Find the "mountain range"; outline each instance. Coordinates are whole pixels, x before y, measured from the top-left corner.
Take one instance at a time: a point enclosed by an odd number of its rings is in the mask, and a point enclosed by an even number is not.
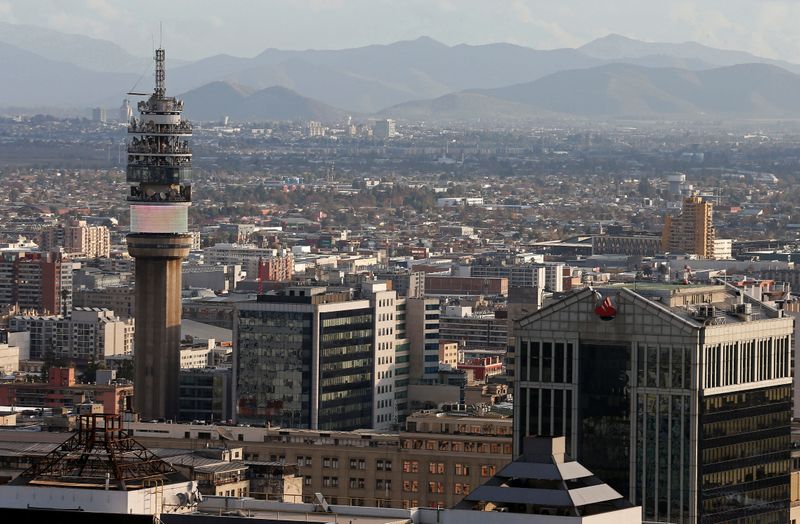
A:
[[[538,50],[505,43],[449,46],[428,38],[348,49],[291,51],[268,49],[251,58],[219,55],[188,63],[168,56],[166,84],[169,92],[185,98],[188,116],[200,120],[217,120],[226,114],[235,120],[312,119],[333,122],[348,113],[359,117],[390,117],[423,120],[514,120],[563,115],[594,117],[712,116],[721,117],[796,118],[800,113],[794,94],[800,85],[800,65],[759,57],[745,52],[717,49],[695,43],[663,43],[645,42],[611,34],[574,49]],[[153,72],[143,73],[153,60],[132,55],[111,42],[34,27],[0,23],[0,64],[6,73],[0,87],[0,107],[118,107],[128,90],[149,91]]]

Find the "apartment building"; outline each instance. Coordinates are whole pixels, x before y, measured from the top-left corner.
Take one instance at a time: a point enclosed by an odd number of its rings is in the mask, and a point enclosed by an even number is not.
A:
[[[30,331],[30,359],[41,360],[47,357],[64,359],[83,363],[101,361],[108,357],[119,355],[131,355],[133,350],[134,322],[131,318],[124,320],[118,317],[111,310],[96,308],[76,308],[67,316],[15,316],[10,319],[10,328],[14,331]]]
[[[405,430],[398,433],[380,433],[363,430],[350,432],[271,428],[210,426],[203,425],[130,423],[135,439],[150,447],[173,448],[197,448],[222,440],[231,440],[244,449],[245,461],[269,461],[296,464],[303,479],[303,499],[312,502],[315,493],[322,493],[330,504],[407,508],[414,507],[451,507],[511,461],[512,423],[510,419],[435,413],[418,413],[408,417]]]

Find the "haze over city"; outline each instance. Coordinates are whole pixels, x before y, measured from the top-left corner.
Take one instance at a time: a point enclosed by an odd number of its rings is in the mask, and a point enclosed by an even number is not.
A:
[[[406,1],[0,1],[0,365],[0,518],[12,521],[45,517],[68,523],[348,522],[354,524],[784,524],[800,520],[800,399],[795,368],[800,309],[800,43],[793,26],[800,9],[794,2]]]

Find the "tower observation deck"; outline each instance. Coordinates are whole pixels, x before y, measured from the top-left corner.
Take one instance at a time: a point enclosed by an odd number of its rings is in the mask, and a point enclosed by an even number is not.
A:
[[[135,371],[135,408],[143,419],[175,419],[178,413],[178,391],[181,306],[181,261],[188,255],[191,245],[191,237],[188,233],[188,210],[191,200],[191,150],[187,141],[192,132],[190,124],[182,119],[183,101],[165,95],[165,51],[159,48],[155,52],[155,89],[148,99],[138,103],[139,118],[131,118],[128,128],[129,138],[128,147],[127,180],[130,185],[130,233],[127,238],[128,251],[136,260],[136,324],[134,363]]]

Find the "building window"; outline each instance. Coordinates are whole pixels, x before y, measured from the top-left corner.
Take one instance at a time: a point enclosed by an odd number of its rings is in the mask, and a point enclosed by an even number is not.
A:
[[[455,483],[454,488],[454,493],[460,495],[468,495],[470,491],[470,484]]]
[[[326,468],[330,468],[337,469],[339,466],[338,462],[338,458],[323,457],[323,467]]]
[[[361,489],[365,488],[365,479],[361,478],[350,478],[349,481],[349,487],[352,489]]]
[[[470,472],[470,467],[468,466],[470,465],[457,463],[456,465],[455,463],[455,475],[460,476],[469,476]]]
[[[356,469],[365,470],[366,468],[366,461],[363,459],[350,459],[349,464],[350,462],[350,469]]]
[[[433,462],[429,463],[429,473],[434,474],[444,474],[445,470],[445,464],[443,463],[442,463]]]
[[[328,487],[338,487],[338,477],[323,477],[323,486]]]
[[[481,468],[481,476],[485,478],[486,477],[490,477],[494,475],[495,473],[495,469],[496,469],[494,465],[482,465]]]
[[[418,490],[418,481],[414,480],[415,481],[403,481],[403,491],[406,492],[417,492]]]
[[[391,471],[392,469],[392,461],[390,460],[382,460],[378,459],[376,463],[376,469],[379,471]]]
[[[377,479],[376,482],[376,490],[385,490],[387,491],[391,489],[391,480],[389,479]]]
[[[312,484],[312,477],[310,476],[304,476],[304,485],[307,486],[311,486]]]
[[[419,466],[418,461],[404,461],[403,464],[403,472],[408,473],[417,473],[419,470]]]
[[[432,481],[427,484],[429,484],[428,491],[430,493],[444,493],[443,482]]]

